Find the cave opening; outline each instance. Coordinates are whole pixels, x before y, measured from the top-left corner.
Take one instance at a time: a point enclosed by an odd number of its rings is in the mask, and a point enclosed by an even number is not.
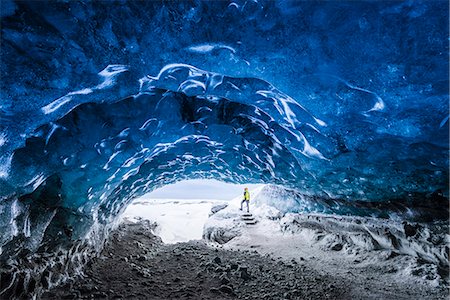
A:
[[[154,224],[153,233],[159,236],[163,242],[169,244],[202,239],[204,226],[209,216],[213,213],[230,205],[236,207],[238,207],[242,198],[242,194],[245,187],[250,189],[252,196],[259,192],[264,185],[260,184],[235,184],[209,179],[190,179],[176,182],[162,187],[135,199],[126,208],[124,212],[121,216],[121,222],[139,222],[146,220]]]

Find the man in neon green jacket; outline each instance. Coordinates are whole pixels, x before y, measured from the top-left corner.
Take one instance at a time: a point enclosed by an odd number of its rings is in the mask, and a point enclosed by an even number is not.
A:
[[[245,187],[244,192],[244,197],[242,201],[241,200],[241,205],[240,210],[242,210],[243,203],[245,202],[247,207],[247,212],[249,212],[249,208],[250,194],[247,187],[246,189]]]

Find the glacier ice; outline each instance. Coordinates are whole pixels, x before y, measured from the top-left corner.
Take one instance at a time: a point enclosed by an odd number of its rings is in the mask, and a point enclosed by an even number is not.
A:
[[[278,187],[272,204],[288,211],[307,211],[355,215],[369,215],[431,221],[448,217],[448,27],[448,6],[440,1],[388,2],[345,2],[250,1],[240,0],[209,2],[120,1],[116,3],[81,1],[52,2],[18,1],[1,1],[1,24],[0,183],[0,260],[4,262],[27,257],[27,253],[67,251],[83,253],[73,241],[95,244],[102,240],[118,215],[132,199],[163,185],[189,178],[209,178],[242,183],[272,183]]]

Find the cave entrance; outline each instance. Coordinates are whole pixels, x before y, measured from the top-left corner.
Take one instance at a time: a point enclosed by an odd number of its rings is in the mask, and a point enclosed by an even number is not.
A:
[[[203,227],[208,218],[212,207],[220,204],[237,205],[240,203],[241,195],[245,186],[252,190],[262,185],[254,184],[233,184],[214,180],[196,179],[183,181],[165,186],[134,200],[127,208],[122,216],[123,221],[127,220],[134,222],[141,220],[148,220],[157,224],[154,233],[161,237],[162,241],[169,244],[202,239]]]

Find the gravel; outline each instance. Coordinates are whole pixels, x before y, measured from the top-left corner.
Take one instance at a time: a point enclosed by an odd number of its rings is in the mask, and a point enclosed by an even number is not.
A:
[[[120,226],[107,243],[102,253],[86,267],[85,276],[77,278],[44,294],[42,299],[90,299],[94,298],[111,299],[277,299],[349,299],[350,282],[336,282],[331,276],[319,274],[303,265],[301,261],[282,261],[269,256],[262,256],[254,252],[224,250],[201,241],[173,244],[163,244],[159,237],[153,235],[147,225],[143,223],[126,223]]]

